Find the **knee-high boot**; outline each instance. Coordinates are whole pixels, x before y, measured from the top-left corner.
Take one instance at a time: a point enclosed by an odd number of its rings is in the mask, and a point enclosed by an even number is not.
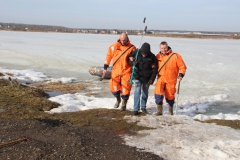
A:
[[[118,108],[121,102],[121,100],[120,95],[116,97],[116,102],[114,106],[114,108]]]
[[[173,115],[173,107],[171,106],[169,106],[169,114],[172,115]]]
[[[162,115],[162,109],[163,109],[162,105],[157,105],[158,111],[156,114],[157,115]]]
[[[123,100],[122,103],[121,110],[123,111],[127,110],[126,109],[127,100]]]

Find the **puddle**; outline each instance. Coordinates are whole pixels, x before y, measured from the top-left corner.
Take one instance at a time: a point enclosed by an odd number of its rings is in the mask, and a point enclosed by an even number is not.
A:
[[[52,92],[47,92],[47,94],[51,97],[59,96],[60,95],[65,94],[63,92],[51,91]]]

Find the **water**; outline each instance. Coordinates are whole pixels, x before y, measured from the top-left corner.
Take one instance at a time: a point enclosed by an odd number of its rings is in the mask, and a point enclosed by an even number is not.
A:
[[[103,66],[108,47],[118,39],[119,35],[83,34],[55,33],[21,32],[16,32],[0,31],[0,67],[5,67],[11,69],[33,69],[42,72],[48,76],[57,78],[64,77],[75,77],[77,81],[90,83],[98,87],[102,88],[102,94],[97,95],[100,97],[112,97],[108,88],[108,81],[100,82],[98,77],[91,76],[88,72],[89,66]],[[150,43],[152,52],[156,54],[159,50],[159,45],[161,41],[166,40],[173,50],[181,54],[188,68],[185,76],[181,84],[180,92],[178,102],[179,106],[189,110],[188,106],[196,106],[196,108],[204,108],[206,105],[206,114],[225,113],[239,112],[240,104],[239,93],[240,85],[239,81],[240,77],[240,55],[240,40],[230,40],[190,39],[176,38],[150,37],[144,36],[142,43],[146,42]],[[130,41],[138,47],[140,42],[141,36],[133,36],[129,35]],[[151,86],[149,92],[152,97],[154,86]],[[134,86],[132,92],[134,91]]]

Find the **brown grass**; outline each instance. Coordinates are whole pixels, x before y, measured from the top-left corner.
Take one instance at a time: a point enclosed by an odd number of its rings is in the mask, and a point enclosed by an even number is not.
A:
[[[201,121],[199,122],[206,123],[214,123],[218,125],[226,126],[236,129],[240,129],[240,120],[224,120],[212,119],[210,120]]]
[[[13,84],[8,81],[0,79],[0,85],[1,89],[0,96],[0,108],[4,109],[6,110],[11,108],[18,109],[24,109],[22,108],[28,109],[32,111],[45,111],[49,110],[58,106],[59,104],[52,102],[48,100],[48,96],[43,90],[35,88],[28,87],[24,85],[18,84]]]
[[[109,129],[115,131],[120,134],[128,133],[132,134],[139,130],[144,129],[150,129],[147,127],[142,127],[135,124],[137,123],[129,123],[124,120],[124,115],[129,115],[132,113],[129,111],[122,111],[115,109],[98,109],[82,111],[74,112],[70,112],[55,114],[49,114],[45,112],[55,107],[58,107],[59,104],[52,102],[47,99],[48,95],[41,89],[26,86],[22,85],[11,85],[9,81],[4,80],[0,80],[0,86],[1,90],[0,95],[0,109],[4,109],[0,113],[0,118],[9,119],[42,119],[59,120],[83,126],[95,126],[100,127],[104,129]],[[81,90],[82,88],[78,86],[74,85],[70,87],[72,85],[56,84],[51,85],[51,87],[47,86],[47,89],[54,88],[59,89],[62,85],[64,89],[60,91],[67,91],[68,89],[72,89],[76,92],[76,88]]]
[[[2,80],[0,78],[0,90],[1,88],[0,97],[0,110],[0,118],[9,119],[43,119],[58,120],[75,124],[78,124],[82,126],[95,126],[100,127],[104,129],[109,129],[115,131],[119,134],[130,133],[132,134],[139,130],[146,129],[151,129],[151,128],[139,126],[135,123],[128,123],[124,118],[124,116],[133,114],[129,111],[122,111],[115,109],[95,109],[83,111],[62,113],[56,114],[49,114],[43,111],[48,111],[53,108],[58,107],[59,104],[52,102],[48,100],[48,96],[42,89],[30,87],[24,85],[18,84],[11,85],[10,81]],[[236,129],[240,129],[240,120],[209,120],[202,123],[215,123],[219,125],[229,126]],[[76,87],[74,84],[73,91]],[[61,84],[60,86],[67,86]],[[69,87],[70,85],[66,85]],[[63,90],[67,90],[66,88]]]
[[[43,89],[45,91],[56,91],[66,93],[74,93],[83,91],[87,86],[86,84],[82,85],[84,84],[71,84],[55,83],[46,83],[42,84],[37,84],[36,86],[39,88]]]

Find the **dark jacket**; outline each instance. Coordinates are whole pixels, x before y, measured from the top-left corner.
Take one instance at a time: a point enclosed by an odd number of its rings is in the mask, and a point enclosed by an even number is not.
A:
[[[132,51],[132,52],[129,57],[132,57],[136,60],[132,61],[129,60],[129,64],[133,66],[135,65],[134,69],[135,73],[134,75],[134,79],[139,80],[140,80],[141,83],[148,83],[151,79],[152,83],[153,83],[156,77],[158,70],[157,72],[158,65],[156,57],[150,50],[150,46],[148,43],[144,43],[139,51],[138,50]],[[146,56],[147,57],[143,57],[142,54],[143,52]],[[136,57],[137,52],[138,52],[138,56]]]

